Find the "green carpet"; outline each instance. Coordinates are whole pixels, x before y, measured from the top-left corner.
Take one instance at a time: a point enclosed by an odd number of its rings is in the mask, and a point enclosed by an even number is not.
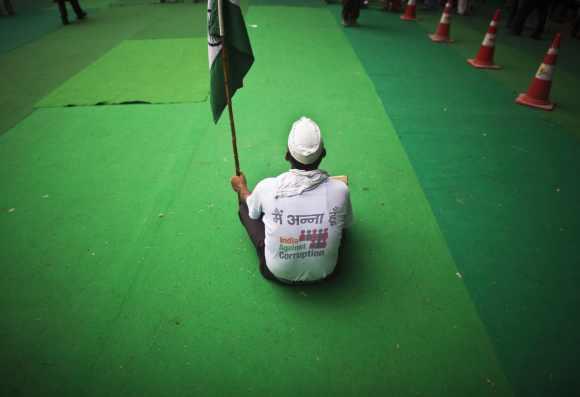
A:
[[[88,9],[92,9],[105,8],[112,7],[115,0],[81,0],[83,1],[78,3],[84,8]]]
[[[203,56],[207,50],[207,39],[169,39],[167,40],[131,40],[123,42],[96,62],[68,81],[38,103],[38,107],[105,104],[113,104],[131,102],[166,103],[199,102],[206,99],[208,92],[208,84],[207,62]]]
[[[151,7],[156,16],[154,20],[142,30],[136,33],[133,37],[135,39],[159,39],[197,37],[207,37],[207,3],[202,2],[195,4],[188,3],[164,4],[159,4]]]
[[[155,6],[136,6],[134,7],[119,7],[98,9],[91,13],[88,19],[79,23],[75,22],[43,37],[4,54],[0,54],[0,73],[3,77],[0,93],[0,106],[2,113],[0,120],[0,135],[32,112],[35,104],[66,81],[102,56],[122,41],[130,38],[156,19]]]
[[[235,200],[227,181],[233,169],[227,119],[212,127],[208,104],[159,105],[39,109],[0,139],[0,176],[5,194],[0,196],[0,232],[7,248],[0,252],[3,269],[0,285],[3,316],[0,323],[9,367],[2,367],[3,390],[10,394],[81,395],[321,395],[510,395],[509,388],[426,199],[395,132],[370,81],[332,15],[326,9],[252,7],[247,22],[259,26],[249,31],[258,61],[235,100],[242,167],[253,184],[262,177],[285,170],[284,145],[290,121],[304,113],[318,120],[324,131],[329,154],[324,166],[333,173],[349,173],[356,219],[342,262],[342,273],[335,283],[311,288],[287,289],[263,281],[257,270],[257,258],[235,214]]]
[[[0,72],[4,76],[0,99],[0,138],[0,351],[0,396],[218,396],[317,395],[468,396],[472,395],[571,396],[580,388],[577,378],[578,245],[580,188],[577,181],[580,158],[578,95],[579,41],[564,39],[552,91],[559,108],[550,114],[514,105],[515,94],[526,88],[549,43],[506,36],[501,25],[496,58],[505,68],[497,72],[478,71],[464,63],[478,48],[494,2],[477,8],[476,17],[453,18],[453,46],[432,45],[425,34],[433,30],[440,13],[424,14],[418,23],[404,23],[394,14],[364,10],[357,29],[342,29],[338,7],[314,0],[262,0],[242,1],[256,61],[234,101],[241,165],[251,184],[288,168],[283,159],[289,125],[304,114],[320,122],[328,154],[322,166],[333,174],[349,174],[356,223],[346,239],[336,281],[314,287],[283,288],[260,278],[255,252],[237,218],[236,201],[227,181],[234,170],[227,116],[215,127],[205,101],[208,83],[204,4],[153,4],[153,0],[84,0],[90,19],[45,35],[40,27],[32,40],[0,55]],[[164,102],[148,105],[62,107],[71,104],[119,103],[127,101]],[[25,37],[28,20],[17,37]],[[42,7],[55,9],[49,0]]]
[[[53,10],[39,9],[24,10],[18,9],[17,15],[9,16],[0,15],[0,55],[40,38],[44,35],[61,27],[61,21],[55,6]]]
[[[204,262],[193,260],[199,248],[194,227],[198,216],[191,208],[179,215],[172,212],[171,205],[193,164],[191,157],[208,125],[207,112],[184,106],[150,106],[61,109],[45,109],[37,111],[0,140],[0,180],[4,181],[1,208],[0,232],[4,240],[0,261],[3,265],[2,283],[2,320],[3,358],[12,365],[2,367],[2,395],[103,395],[99,385],[120,380],[134,369],[130,363],[132,356],[142,363],[149,362],[150,346],[156,339],[151,327],[185,332],[171,320],[180,315],[192,335],[196,330],[194,307],[179,307],[182,297],[196,290],[200,277],[216,275],[211,272],[201,271]],[[163,224],[172,219],[184,220],[189,232],[164,243],[156,240]],[[159,266],[166,276],[152,283],[140,278]],[[166,256],[161,262],[156,256],[151,263],[148,255],[159,252],[161,243]],[[194,345],[190,335],[183,334],[177,343]],[[141,375],[146,377],[133,385],[152,384],[157,378]],[[121,331],[128,344],[120,346],[117,331]],[[178,279],[187,280],[176,296]],[[135,314],[139,319],[130,325],[124,322]],[[111,351],[118,356],[110,360],[102,361]],[[134,297],[139,300],[139,308],[132,307]],[[6,212],[7,206],[15,206],[15,212]],[[166,219],[158,217],[161,212],[168,214]],[[110,370],[121,371],[111,377]],[[171,226],[171,232],[180,232]]]
[[[159,3],[159,0],[111,0],[112,6],[130,6],[148,4],[154,4]]]
[[[458,42],[449,46],[434,45],[425,36],[438,17],[426,15],[420,24],[399,22],[398,16],[377,12],[365,12],[361,17],[361,28],[344,31],[373,82],[408,154],[474,302],[497,350],[498,356],[516,393],[523,396],[572,396],[580,386],[571,365],[579,353],[575,329],[580,325],[575,311],[580,303],[576,287],[580,281],[577,265],[577,243],[579,239],[578,205],[580,194],[576,172],[580,167],[580,144],[577,133],[578,117],[569,110],[580,107],[578,93],[580,81],[569,74],[569,64],[577,64],[580,58],[572,49],[579,44],[565,41],[560,59],[567,66],[557,69],[552,97],[562,105],[554,113],[540,112],[513,104],[517,86],[525,90],[547,44],[520,38],[521,44],[516,48],[515,38],[498,37],[498,43],[508,42],[498,46],[496,60],[506,67],[499,71],[479,71],[467,65],[464,58],[478,49],[482,37],[468,29],[469,19],[453,18],[452,34]],[[378,53],[396,55],[396,62],[389,56],[377,57]],[[334,8],[337,21],[340,9]]]

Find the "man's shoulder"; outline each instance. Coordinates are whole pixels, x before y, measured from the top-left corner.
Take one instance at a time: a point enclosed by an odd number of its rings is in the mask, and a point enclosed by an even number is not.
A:
[[[349,188],[347,184],[341,180],[335,179],[330,177],[327,181],[328,187],[330,190],[338,194],[348,194],[349,192]]]
[[[274,189],[276,185],[276,177],[268,177],[259,181],[256,185],[254,189],[254,191],[266,192],[270,191]]]

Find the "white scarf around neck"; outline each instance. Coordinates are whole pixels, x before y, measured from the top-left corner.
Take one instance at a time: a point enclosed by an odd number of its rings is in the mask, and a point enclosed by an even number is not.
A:
[[[327,172],[322,170],[318,170],[307,171],[295,169],[291,169],[290,171],[278,177],[278,183],[275,196],[276,199],[280,198],[297,196],[306,191],[313,190],[327,180],[329,176]]]

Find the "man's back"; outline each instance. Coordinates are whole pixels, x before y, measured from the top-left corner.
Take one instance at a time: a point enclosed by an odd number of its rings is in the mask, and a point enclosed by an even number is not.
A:
[[[307,281],[323,279],[332,272],[336,265],[343,228],[349,227],[352,222],[352,211],[347,184],[337,180],[327,179],[313,189],[295,195],[279,197],[279,187],[282,179],[288,176],[291,171],[274,178],[267,178],[260,182],[247,200],[249,214],[252,219],[259,219],[262,214],[265,227],[265,255],[267,267],[278,278],[289,281]]]

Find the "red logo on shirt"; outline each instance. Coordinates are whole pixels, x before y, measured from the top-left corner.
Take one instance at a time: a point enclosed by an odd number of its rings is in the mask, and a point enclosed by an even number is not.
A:
[[[299,238],[299,241],[310,241],[309,249],[321,249],[326,248],[327,244],[328,236],[328,228],[324,228],[326,229],[321,229],[301,230]]]

